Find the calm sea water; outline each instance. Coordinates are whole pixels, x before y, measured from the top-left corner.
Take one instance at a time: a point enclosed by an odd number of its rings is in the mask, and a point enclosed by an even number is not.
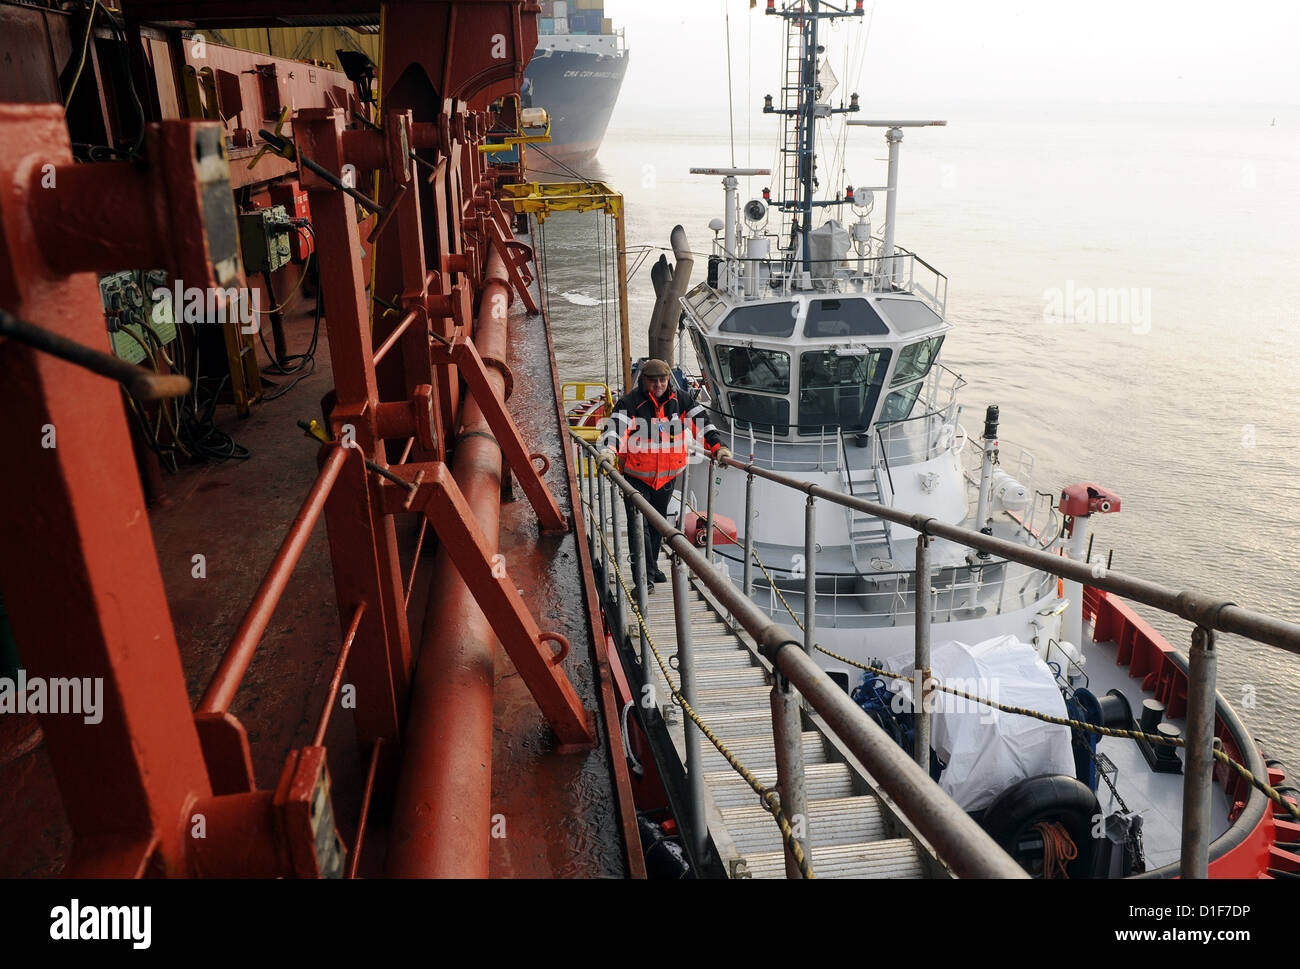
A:
[[[1025,445],[1036,457],[1035,484],[1044,491],[1087,480],[1122,496],[1122,513],[1095,519],[1096,550],[1114,549],[1114,568],[1179,588],[1202,591],[1293,621],[1300,620],[1300,142],[1300,108],[1267,106],[1067,106],[963,105],[945,112],[950,127],[908,130],[903,144],[898,239],[949,277],[948,317],[956,324],[944,347],[943,362],[966,377],[964,424],[975,433],[987,403],[1001,405],[1003,442]],[[584,175],[606,179],[628,199],[628,246],[666,247],[673,224],[683,224],[698,255],[694,279],[703,279],[709,220],[722,214],[720,178],[689,175],[689,167],[731,164],[725,117],[616,115],[597,160],[580,166]],[[604,301],[599,279],[596,216],[563,215],[547,224],[546,272],[558,363],[564,379],[603,376],[601,325],[616,325],[616,304]],[[1300,771],[1300,657],[1233,637],[1221,638],[1219,686],[1267,748]],[[877,186],[885,181],[883,132],[855,128],[848,147],[847,182]],[[644,353],[653,295],[646,262],[630,283],[633,355]],[[737,164],[771,167],[774,144],[755,123],[753,149],[737,144]],[[1190,624],[1142,606],[1142,615],[1181,649],[1190,641]],[[533,154],[532,164],[558,172],[559,167]],[[771,179],[755,178],[748,187],[753,196]],[[882,192],[872,223],[883,223]]]

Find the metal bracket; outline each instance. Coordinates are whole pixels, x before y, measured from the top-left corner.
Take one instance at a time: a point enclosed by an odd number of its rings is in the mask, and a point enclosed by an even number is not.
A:
[[[534,314],[539,313],[539,308],[531,293],[527,276],[526,265],[532,257],[533,251],[531,247],[510,237],[495,218],[485,220],[491,245],[497,246],[511,283],[517,292],[527,312]]]
[[[519,482],[539,518],[543,532],[568,531],[568,523],[531,457],[509,412],[488,381],[486,364],[471,341],[462,334],[457,334],[447,347],[435,341],[431,349],[435,363],[449,363],[455,365],[466,382],[498,442],[504,459]]]
[[[383,481],[381,492],[385,514],[412,509],[422,510],[490,624],[560,741],[560,753],[590,749],[596,740],[593,715],[585,709],[557,658],[557,651],[548,643],[556,637],[540,630],[515,586],[498,559],[489,553],[488,541],[445,463],[395,465],[390,472],[410,482],[412,490]]]
[[[748,869],[747,860],[743,858],[734,858],[728,860],[728,877],[731,879],[752,879],[752,874]]]
[[[346,851],[336,827],[333,810],[329,775],[324,747],[306,747],[290,753],[274,797],[274,813],[280,836],[287,842],[290,862],[295,876],[307,878],[338,878],[342,876]]]

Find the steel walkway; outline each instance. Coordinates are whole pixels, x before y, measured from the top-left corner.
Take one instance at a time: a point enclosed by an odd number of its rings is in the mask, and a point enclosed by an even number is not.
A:
[[[806,821],[814,874],[823,878],[922,878],[942,869],[920,839],[877,797],[866,774],[805,709],[802,736],[808,817]],[[777,777],[770,704],[772,673],[745,632],[733,628],[692,583],[689,613],[696,686],[696,712],[764,786],[775,786]],[[703,755],[706,823],[723,862],[732,877],[785,878],[786,868],[780,829],[753,791],[709,740],[692,728]],[[671,582],[659,584],[648,602],[646,622],[665,662],[676,653],[677,637]],[[686,764],[685,716],[672,699],[659,665],[651,658],[656,700],[682,764]]]

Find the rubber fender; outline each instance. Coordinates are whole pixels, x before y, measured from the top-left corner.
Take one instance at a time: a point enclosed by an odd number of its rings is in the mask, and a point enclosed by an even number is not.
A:
[[[1033,825],[1041,821],[1061,822],[1077,848],[1077,857],[1066,866],[1070,878],[1088,877],[1092,870],[1092,855],[1096,842],[1091,836],[1093,827],[1101,813],[1099,803],[1094,793],[1084,784],[1072,777],[1061,775],[1042,775],[1020,781],[1000,793],[986,810],[981,823],[990,836],[1022,865],[1018,846],[1031,832]]]

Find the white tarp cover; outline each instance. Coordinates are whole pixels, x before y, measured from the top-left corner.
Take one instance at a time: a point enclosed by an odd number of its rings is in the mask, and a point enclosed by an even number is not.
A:
[[[835,268],[844,260],[851,247],[851,240],[848,232],[839,221],[831,219],[808,233],[808,246],[810,257],[813,261],[812,274],[814,278],[828,278],[833,276]]]
[[[986,808],[1000,792],[1020,780],[1044,774],[1075,775],[1069,728],[1003,712],[940,691],[933,702],[932,747],[947,764],[939,784],[966,811]],[[941,683],[974,695],[1060,717],[1066,716],[1065,703],[1052,673],[1030,645],[1009,634],[971,645],[951,640],[931,647],[931,670]],[[910,653],[884,659],[883,667],[911,677],[914,655]],[[894,680],[887,685],[906,699],[911,710],[911,680]]]

